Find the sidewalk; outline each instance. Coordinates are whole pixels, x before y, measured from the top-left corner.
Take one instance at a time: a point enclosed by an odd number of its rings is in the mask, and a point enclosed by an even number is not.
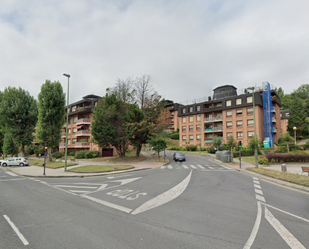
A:
[[[116,174],[140,170],[150,169],[162,166],[165,163],[157,164],[153,163],[153,159],[152,156],[145,152],[140,153],[147,158],[144,160],[139,162],[121,163],[117,163],[123,165],[131,165],[135,167],[135,168],[127,170],[122,170],[109,172],[99,173],[77,173],[66,171],[65,173],[64,168],[53,169],[47,168],[45,170],[45,176],[43,175],[44,167],[40,166],[34,166],[16,167],[12,166],[4,167],[0,167],[18,175],[28,177],[85,177],[105,175]],[[78,165],[67,167],[67,170],[77,167],[88,165],[116,165],[115,163],[105,162],[100,162],[88,160],[81,160],[77,161]]]

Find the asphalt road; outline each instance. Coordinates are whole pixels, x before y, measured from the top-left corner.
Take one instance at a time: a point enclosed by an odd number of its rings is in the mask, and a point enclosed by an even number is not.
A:
[[[50,178],[40,179],[20,177],[0,171],[0,248],[157,248],[291,248],[309,248],[308,230],[309,216],[308,212],[309,202],[308,194],[278,186],[241,172],[231,169],[225,165],[213,160],[210,157],[187,155],[187,162],[176,163],[171,160],[171,154],[167,154],[171,164],[154,169],[102,177],[80,178]]]

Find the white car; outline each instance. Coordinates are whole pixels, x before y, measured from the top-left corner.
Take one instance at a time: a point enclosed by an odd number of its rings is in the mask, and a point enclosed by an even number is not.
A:
[[[29,166],[30,164],[29,160],[27,158],[23,157],[11,157],[13,158],[8,158],[4,160],[2,160],[1,166],[5,167],[8,166]]]

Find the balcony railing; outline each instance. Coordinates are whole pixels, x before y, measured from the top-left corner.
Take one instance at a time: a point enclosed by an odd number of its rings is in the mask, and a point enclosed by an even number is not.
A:
[[[273,117],[272,120],[273,123],[276,123],[276,118]]]
[[[214,128],[214,132],[219,131],[223,131],[223,127],[214,127],[213,130]]]
[[[211,118],[206,118],[205,117],[204,122],[212,122],[213,120],[212,116]]]
[[[272,107],[271,112],[276,113],[276,109],[274,107],[273,109]]]
[[[87,130],[80,130],[82,131],[77,131],[76,134],[76,136],[90,136],[91,135],[91,131]]]
[[[61,136],[61,138],[65,138],[66,137],[66,133],[62,133]]]
[[[212,132],[214,130],[211,128],[208,128],[204,129],[204,132]]]
[[[77,142],[74,144],[75,148],[89,148],[90,147],[90,143],[88,142]]]
[[[89,119],[79,119],[76,121],[76,125],[85,124],[91,124],[91,120]]]
[[[60,143],[59,146],[59,148],[65,148],[65,143]]]
[[[277,131],[276,127],[275,129],[274,127],[272,130],[273,133],[276,133]]]
[[[208,143],[212,143],[212,139],[205,139],[205,141],[203,142]]]

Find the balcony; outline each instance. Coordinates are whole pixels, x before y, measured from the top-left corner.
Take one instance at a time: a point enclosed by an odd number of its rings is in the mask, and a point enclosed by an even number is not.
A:
[[[272,131],[273,133],[277,133],[277,129],[275,128],[273,128]]]
[[[205,141],[203,142],[208,143],[212,143],[212,139],[205,139]]]
[[[272,119],[273,124],[274,123],[276,123],[276,118],[274,116]]]
[[[62,133],[61,136],[61,138],[66,138],[66,133]]]
[[[65,143],[60,143],[59,146],[59,148],[65,148]]]
[[[217,126],[219,127],[214,127],[214,132],[222,132],[223,131],[223,127],[221,126]]]
[[[91,131],[87,130],[80,130],[82,131],[77,131],[76,134],[76,136],[91,136]]]
[[[214,122],[222,121],[222,116],[218,116],[214,118],[213,119]]]
[[[79,119],[76,121],[76,125],[87,124],[91,124],[91,120],[89,119]]]
[[[207,132],[212,132],[214,130],[211,128],[208,128],[204,129],[205,134]]]
[[[271,108],[271,112],[276,113],[276,109],[275,108]]]
[[[90,143],[88,142],[76,142],[74,145],[75,148],[90,148]]]

